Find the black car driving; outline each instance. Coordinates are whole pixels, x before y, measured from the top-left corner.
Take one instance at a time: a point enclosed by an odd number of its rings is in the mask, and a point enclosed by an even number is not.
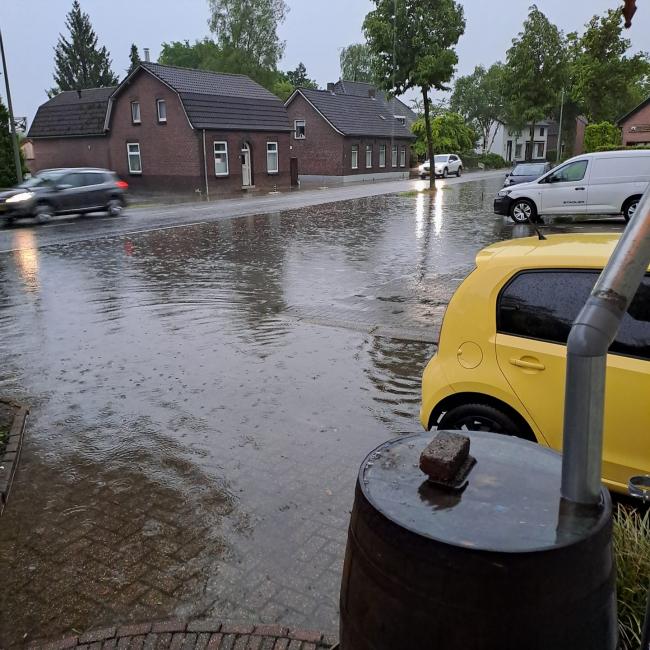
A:
[[[53,215],[104,211],[113,216],[119,216],[126,205],[126,192],[128,184],[111,171],[97,168],[60,168],[40,171],[13,189],[0,192],[0,219],[5,223],[10,223],[15,219],[27,217],[35,217],[41,222],[49,220]]]
[[[520,163],[516,165],[510,173],[506,175],[504,187],[521,183],[530,182],[535,180],[540,177],[551,169],[551,162],[531,162],[529,163]]]

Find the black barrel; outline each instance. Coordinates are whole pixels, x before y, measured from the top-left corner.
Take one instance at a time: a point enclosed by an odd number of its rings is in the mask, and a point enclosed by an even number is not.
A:
[[[470,433],[472,455],[477,459],[464,492],[453,492],[431,485],[418,467],[419,455],[433,436],[419,434],[384,443],[366,458],[359,473],[349,531],[341,592],[341,650],[615,650],[617,637],[614,563],[611,542],[611,500],[604,489],[600,509],[569,508],[560,500],[561,457],[554,452],[522,440],[490,433]]]

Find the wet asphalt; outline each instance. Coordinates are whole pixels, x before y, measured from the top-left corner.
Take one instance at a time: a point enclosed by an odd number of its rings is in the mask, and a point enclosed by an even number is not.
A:
[[[476,252],[493,241],[531,234],[529,229],[492,214],[491,202],[503,179],[495,174],[450,183],[434,197],[388,194],[237,217],[207,205],[172,208],[135,208],[119,221],[101,217],[56,221],[44,227],[26,224],[0,231],[0,390],[32,407],[23,455],[11,498],[0,525],[0,647],[102,625],[157,618],[200,616],[283,623],[336,631],[339,585],[348,517],[359,463],[369,451],[392,436],[418,431],[419,378],[431,354],[445,306],[456,285],[472,270]],[[576,225],[558,220],[549,231],[622,229],[621,220]]]

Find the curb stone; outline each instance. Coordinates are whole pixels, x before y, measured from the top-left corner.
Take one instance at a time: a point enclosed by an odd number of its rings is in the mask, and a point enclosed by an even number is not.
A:
[[[224,650],[232,648],[268,648],[273,650],[290,647],[297,650],[332,650],[339,647],[335,636],[312,630],[272,625],[237,624],[230,621],[220,621],[199,619],[186,622],[177,620],[155,621],[117,627],[107,627],[63,636],[57,639],[34,641],[28,644],[29,650],[62,650],[67,648],[108,650],[116,647],[129,648],[155,647],[164,650],[171,648]]]
[[[15,411],[6,446],[2,456],[0,456],[0,517],[3,512],[8,499],[14,476],[20,459],[27,417],[29,413],[28,407],[11,399],[1,398],[0,402],[13,407]]]

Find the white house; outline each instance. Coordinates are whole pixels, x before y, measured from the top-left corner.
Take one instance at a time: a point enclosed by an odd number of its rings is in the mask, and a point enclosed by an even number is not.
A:
[[[530,125],[519,131],[510,128],[502,122],[496,122],[491,130],[488,142],[487,152],[501,155],[507,162],[515,162],[527,160],[531,140]],[[556,125],[553,121],[545,120],[535,125],[532,160],[545,160],[548,151],[549,131]],[[482,141],[480,142],[476,152],[483,153]]]

